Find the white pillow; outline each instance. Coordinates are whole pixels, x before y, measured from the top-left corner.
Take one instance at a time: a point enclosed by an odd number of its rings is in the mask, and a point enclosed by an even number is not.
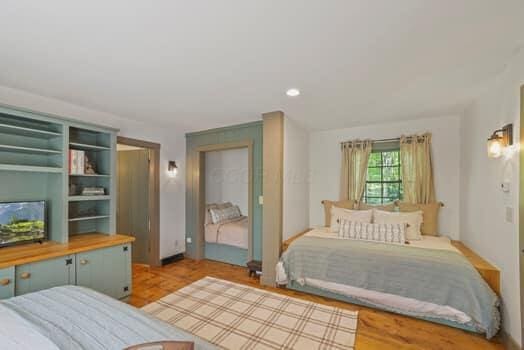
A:
[[[373,217],[374,223],[383,224],[407,224],[406,237],[407,240],[421,240],[421,227],[423,220],[423,211],[409,212],[390,212],[373,209]]]
[[[339,238],[356,240],[371,241],[394,244],[405,244],[405,240],[406,224],[389,224],[367,223],[355,222],[341,219],[340,228],[338,236]]]
[[[235,206],[228,207],[220,209],[218,208],[211,208],[209,211],[211,215],[211,219],[214,225],[215,224],[220,223],[228,220],[236,218],[241,216],[241,213],[239,207],[235,205]]]
[[[341,208],[333,206],[331,209],[331,222],[330,231],[335,233],[339,232],[340,223],[341,219],[345,219],[350,221],[367,223],[371,223],[373,212],[373,210],[353,210]]]

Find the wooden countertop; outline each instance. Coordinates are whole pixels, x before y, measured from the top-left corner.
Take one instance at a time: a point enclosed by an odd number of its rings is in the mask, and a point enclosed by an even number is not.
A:
[[[459,241],[451,241],[454,247],[458,249],[469,261],[493,290],[497,295],[500,295],[500,270],[481,257],[468,247]],[[282,253],[287,250],[290,244],[295,240],[299,238],[312,229],[308,229],[295,235],[282,242],[282,245],[281,249]]]
[[[41,244],[37,243],[1,248],[0,249],[0,269],[49,259],[78,253],[103,248],[134,242],[135,238],[130,236],[117,234],[115,235],[109,235],[97,233],[86,234],[71,236],[68,243],[64,244],[51,241],[47,241]]]

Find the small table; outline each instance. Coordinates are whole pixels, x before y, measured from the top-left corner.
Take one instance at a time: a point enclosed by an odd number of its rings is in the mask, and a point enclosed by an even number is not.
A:
[[[262,272],[262,262],[260,261],[254,260],[247,262],[247,266],[249,271],[249,276],[251,277],[252,275],[256,276],[258,271],[258,273]]]

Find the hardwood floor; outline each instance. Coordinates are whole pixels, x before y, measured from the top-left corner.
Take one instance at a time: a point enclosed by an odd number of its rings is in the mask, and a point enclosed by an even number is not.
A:
[[[146,266],[133,265],[133,293],[128,302],[137,307],[141,307],[206,276],[219,278],[323,304],[359,311],[359,321],[357,331],[356,349],[360,350],[414,349],[505,349],[499,338],[489,342],[482,336],[449,327],[386,312],[376,310],[321,297],[284,289],[259,286],[259,279],[252,277],[248,277],[247,269],[240,267],[214,261],[185,259],[159,268],[150,268]]]

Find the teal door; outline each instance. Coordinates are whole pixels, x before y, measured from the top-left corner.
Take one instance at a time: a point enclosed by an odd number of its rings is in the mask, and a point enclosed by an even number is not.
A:
[[[128,244],[125,245],[106,248],[96,250],[82,253],[76,255],[77,277],[76,281],[77,285],[87,287],[95,290],[115,298],[120,299],[130,295],[131,291],[131,272],[130,268],[131,264],[131,246]]]
[[[0,299],[10,298],[14,296],[15,277],[15,271],[14,267],[11,267],[0,270]]]
[[[15,279],[15,294],[20,295],[40,290],[64,285],[75,284],[75,269],[74,256],[72,255],[18,266],[15,269],[16,274]]]

